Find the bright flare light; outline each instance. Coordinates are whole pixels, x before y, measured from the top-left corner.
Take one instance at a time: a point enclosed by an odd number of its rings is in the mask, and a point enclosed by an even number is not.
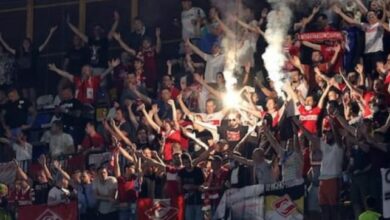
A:
[[[241,102],[241,98],[239,93],[233,90],[227,90],[227,91],[223,98],[223,103],[225,107],[231,108],[238,109]]]

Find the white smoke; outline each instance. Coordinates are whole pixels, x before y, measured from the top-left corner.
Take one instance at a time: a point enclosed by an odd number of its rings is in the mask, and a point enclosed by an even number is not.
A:
[[[268,14],[267,21],[267,27],[265,33],[265,38],[268,43],[268,47],[267,47],[265,52],[262,56],[270,79],[273,81],[274,87],[279,96],[281,94],[283,83],[283,79],[285,75],[282,70],[286,60],[285,54],[283,50],[283,44],[287,35],[289,28],[291,24],[292,17],[292,13],[286,1],[280,0],[267,0],[271,5],[273,10]]]

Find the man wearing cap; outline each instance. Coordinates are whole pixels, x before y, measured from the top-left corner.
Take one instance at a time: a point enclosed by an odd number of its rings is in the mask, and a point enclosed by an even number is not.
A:
[[[192,0],[183,0],[181,1],[183,12],[182,10],[181,17],[182,31],[182,35],[183,39],[190,38],[194,38],[196,37],[195,32],[196,23],[201,21],[199,20],[205,17],[205,13],[204,12],[201,8],[195,7],[192,6]]]

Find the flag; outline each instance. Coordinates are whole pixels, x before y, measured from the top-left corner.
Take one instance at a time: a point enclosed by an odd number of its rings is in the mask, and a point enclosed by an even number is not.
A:
[[[37,205],[21,206],[19,209],[19,215],[18,220],[45,220],[49,219],[62,220],[76,220],[78,219],[78,215],[77,202],[72,202],[68,204],[62,204],[54,206],[42,205]]]
[[[382,178],[382,190],[383,208],[383,217],[386,218],[390,218],[390,169],[386,169],[382,168],[381,170]]]

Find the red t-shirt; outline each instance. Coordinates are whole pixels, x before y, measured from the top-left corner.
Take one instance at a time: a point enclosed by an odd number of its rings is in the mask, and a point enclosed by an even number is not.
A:
[[[166,180],[164,188],[164,192],[166,196],[170,198],[174,198],[180,195],[181,194],[179,190],[180,189],[178,179],[178,173],[180,169],[173,166],[169,166],[169,164],[166,168]]]
[[[307,130],[313,134],[316,134],[317,132],[317,123],[320,112],[321,114],[321,109],[317,106],[308,111],[308,110],[304,109],[306,108],[302,105],[300,105],[298,109],[300,114],[300,120],[302,124]]]
[[[86,150],[92,148],[92,147],[97,148],[102,148],[104,145],[104,140],[102,136],[98,133],[95,134],[97,135],[91,136],[87,135],[82,142],[82,143],[83,150]]]
[[[172,145],[174,143],[179,143],[180,145],[182,137],[181,136],[181,132],[177,130],[173,130],[168,134],[164,132],[162,134],[166,139],[165,138],[164,153],[164,160],[167,161],[171,161],[172,159],[173,150]]]
[[[120,203],[129,202],[136,202],[137,198],[137,193],[135,189],[135,179],[127,180],[123,177],[122,176],[117,178],[118,184],[118,200]]]
[[[76,97],[80,102],[84,103],[93,104],[95,101],[100,84],[101,80],[100,76],[92,76],[89,78],[85,80],[83,80],[79,77],[75,76],[74,78],[74,82],[76,90]]]
[[[335,53],[333,49],[333,47],[329,46],[321,45],[321,53],[323,57],[325,63],[326,62],[330,62],[332,59]],[[333,68],[329,70],[333,72],[338,72],[340,68],[343,68],[343,51],[340,51],[333,67]]]

